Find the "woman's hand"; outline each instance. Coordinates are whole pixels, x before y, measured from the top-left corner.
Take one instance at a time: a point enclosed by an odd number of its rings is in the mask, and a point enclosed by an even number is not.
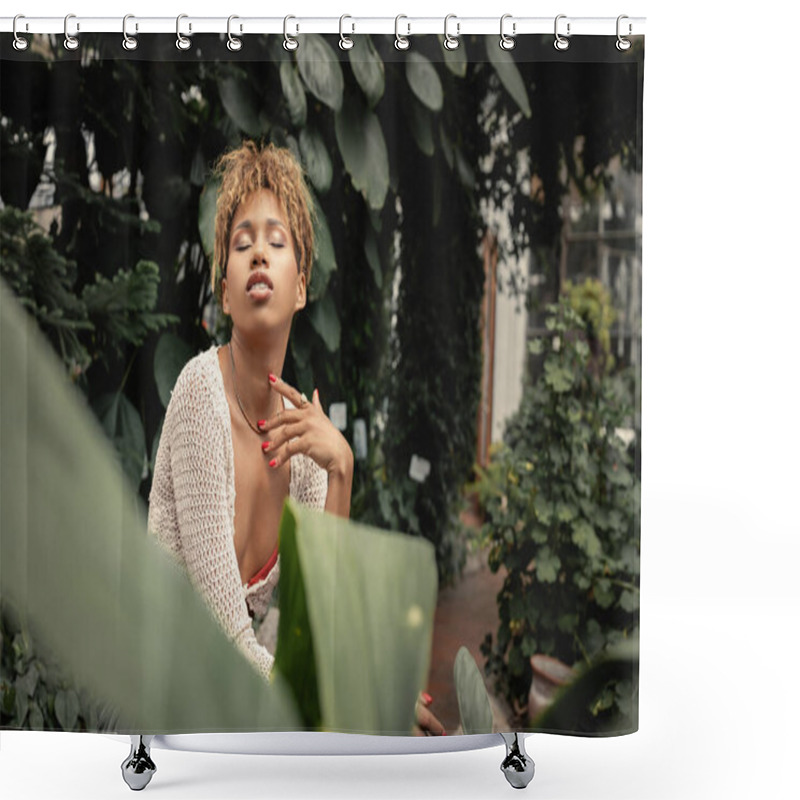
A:
[[[426,693],[421,693],[416,705],[416,723],[414,731],[416,735],[446,735],[446,731],[443,725],[433,713],[428,708],[433,700],[431,696]]]
[[[296,453],[302,453],[311,458],[328,473],[329,477],[352,479],[353,467],[353,454],[348,442],[323,411],[316,388],[312,401],[308,401],[299,391],[271,373],[270,379],[273,390],[289,400],[296,408],[281,410],[273,417],[259,423],[259,428],[268,438],[261,446],[270,467],[277,468]]]

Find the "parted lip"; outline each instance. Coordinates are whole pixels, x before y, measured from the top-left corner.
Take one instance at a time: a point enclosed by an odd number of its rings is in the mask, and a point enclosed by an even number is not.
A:
[[[257,270],[250,275],[246,285],[246,291],[250,291],[255,284],[262,283],[266,284],[271,291],[274,288],[271,280],[268,274],[265,270]]]

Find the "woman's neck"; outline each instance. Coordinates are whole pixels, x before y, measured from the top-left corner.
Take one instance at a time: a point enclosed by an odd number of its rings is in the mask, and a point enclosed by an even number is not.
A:
[[[288,342],[288,333],[283,341],[276,342],[273,336],[266,344],[261,336],[257,341],[242,335],[234,328],[231,339],[230,346],[233,352],[232,375],[236,392],[247,413],[254,422],[272,415],[282,408],[282,398],[272,389],[268,374],[281,376]]]

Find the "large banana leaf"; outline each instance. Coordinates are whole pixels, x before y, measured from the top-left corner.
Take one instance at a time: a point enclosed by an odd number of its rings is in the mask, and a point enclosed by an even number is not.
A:
[[[0,280],[0,593],[80,685],[118,709],[118,732],[156,733],[291,730],[300,726],[291,698],[279,679],[269,686],[226,638],[194,588],[146,532],[143,509],[127,481],[110,444],[35,325]]]
[[[425,683],[429,667],[433,619],[438,585],[434,549],[427,540],[382,531],[301,507],[288,500],[281,523],[281,609],[276,667],[291,686],[306,725],[332,731],[410,735],[413,726],[416,700]]]

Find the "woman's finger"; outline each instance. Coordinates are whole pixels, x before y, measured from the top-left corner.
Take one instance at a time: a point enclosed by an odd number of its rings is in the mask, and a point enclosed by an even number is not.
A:
[[[298,409],[283,409],[268,419],[259,421],[258,426],[260,431],[267,433],[281,426],[290,425],[298,422],[304,418],[303,412]]]
[[[271,449],[263,454],[268,460],[269,467],[276,469],[289,460],[294,455],[298,453],[304,452],[305,442],[303,438],[298,437],[286,442],[275,449]]]
[[[273,389],[286,398],[298,409],[308,402],[303,394],[274,374],[270,373],[269,379]]]
[[[302,421],[296,423],[279,426],[271,430],[269,438],[261,443],[261,449],[264,454],[270,454],[270,460],[286,442],[301,436],[306,431],[306,426]]]
[[[435,715],[428,709],[419,702],[417,708],[416,720],[418,725],[424,730],[436,735],[446,735],[445,729],[443,725]]]

